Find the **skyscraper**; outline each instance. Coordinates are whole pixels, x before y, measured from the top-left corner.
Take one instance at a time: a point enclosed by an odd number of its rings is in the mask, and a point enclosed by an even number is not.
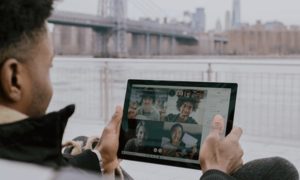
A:
[[[226,11],[225,18],[225,31],[228,30],[232,29],[231,28],[231,24],[232,26],[231,22],[230,11]]]
[[[232,20],[232,27],[237,28],[235,27],[239,27],[241,23],[240,10],[240,0],[233,0],[233,5]]]
[[[222,31],[222,27],[220,19],[219,18],[216,22],[215,32],[217,33],[221,33]]]
[[[193,13],[191,19],[192,17],[192,27],[195,32],[204,32],[205,30],[205,9],[203,8],[197,8],[195,13]]]

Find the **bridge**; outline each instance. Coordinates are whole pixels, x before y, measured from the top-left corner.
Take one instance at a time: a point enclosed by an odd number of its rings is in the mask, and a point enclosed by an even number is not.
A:
[[[177,38],[178,39],[183,39],[193,41],[198,41],[198,39],[195,35],[195,32],[190,29],[192,28],[185,26],[180,26],[177,24],[162,24],[154,22],[148,21],[150,22],[144,21],[137,21],[126,19],[126,31],[130,33],[143,34],[149,34],[158,35]],[[51,16],[48,20],[49,23],[64,25],[76,26],[87,27],[98,29],[112,29],[116,28],[117,20],[112,17],[103,17],[96,15],[91,15],[79,13],[63,11],[54,11]]]
[[[70,52],[76,50],[79,52],[88,52],[94,56],[107,57],[127,57],[131,55],[151,56],[154,55],[173,55],[179,51],[197,51],[199,41],[199,36],[190,25],[181,23],[161,23],[150,20],[132,20],[127,18],[126,13],[127,11],[126,0],[99,0],[99,6],[101,10],[97,15],[93,15],[63,11],[54,11],[48,22],[54,24],[54,35],[56,51],[59,54],[64,54],[65,51]],[[223,46],[227,43],[227,39],[223,37],[213,37],[214,45],[213,45],[218,52],[222,52]]]

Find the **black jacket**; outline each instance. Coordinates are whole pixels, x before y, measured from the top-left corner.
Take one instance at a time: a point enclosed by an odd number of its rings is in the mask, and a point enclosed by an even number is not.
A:
[[[216,170],[210,170],[206,172],[205,172],[200,179],[201,180],[235,180],[235,178],[228,175],[220,171]]]
[[[57,112],[53,112],[41,117],[29,118],[12,123],[4,124],[0,125],[0,158],[19,161],[26,162],[58,168],[58,167],[70,165],[84,169],[100,172],[99,162],[97,157],[92,151],[88,150],[77,156],[67,158],[62,155],[61,150],[62,137],[69,117],[73,114],[75,107],[74,105],[70,105]]]

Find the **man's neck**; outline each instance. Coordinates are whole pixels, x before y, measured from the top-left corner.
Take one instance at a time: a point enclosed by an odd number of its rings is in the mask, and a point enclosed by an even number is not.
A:
[[[4,124],[16,122],[26,118],[28,117],[26,115],[19,112],[15,110],[5,106],[1,105],[0,106],[0,124]]]

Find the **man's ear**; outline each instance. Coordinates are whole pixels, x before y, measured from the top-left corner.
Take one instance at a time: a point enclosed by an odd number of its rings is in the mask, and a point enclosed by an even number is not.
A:
[[[12,102],[17,102],[21,100],[22,98],[22,87],[24,75],[23,76],[24,70],[24,68],[22,64],[18,61],[16,59],[10,58],[5,61],[0,70],[0,82],[3,93],[5,99]]]

